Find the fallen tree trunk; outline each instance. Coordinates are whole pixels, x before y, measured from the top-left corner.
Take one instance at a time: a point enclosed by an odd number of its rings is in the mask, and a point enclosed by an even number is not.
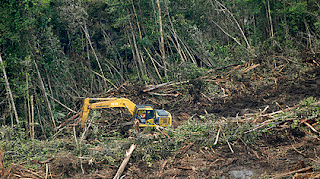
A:
[[[127,164],[132,154],[132,153],[136,146],[135,144],[132,144],[130,148],[126,154],[126,158],[124,159],[117,172],[113,179],[119,179]]]
[[[175,82],[177,83],[172,82],[168,83],[164,83],[157,85],[150,85],[146,86],[144,90],[143,91],[143,92],[147,92],[152,91],[159,88],[171,86],[181,84],[187,83],[190,81],[184,81],[182,82]]]

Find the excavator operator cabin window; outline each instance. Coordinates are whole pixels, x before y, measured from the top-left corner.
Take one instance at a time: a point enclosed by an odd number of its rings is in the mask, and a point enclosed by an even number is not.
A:
[[[148,111],[147,112],[147,119],[151,119],[154,118],[154,111],[152,110]]]

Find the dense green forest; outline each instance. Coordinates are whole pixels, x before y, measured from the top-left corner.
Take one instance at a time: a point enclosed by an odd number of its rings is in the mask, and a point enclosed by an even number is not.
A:
[[[69,113],[74,113],[79,111],[83,97],[94,96],[118,87],[125,83],[135,83],[143,85],[198,78],[205,70],[214,69],[233,64],[242,64],[262,54],[271,53],[276,53],[294,56],[305,51],[311,54],[319,54],[320,40],[320,3],[315,0],[227,0],[223,1],[211,0],[102,0],[2,0],[0,4],[0,47],[2,75],[0,88],[1,116],[0,125],[14,126],[18,124],[27,127],[32,114],[42,132],[36,135],[52,134],[61,119]]]

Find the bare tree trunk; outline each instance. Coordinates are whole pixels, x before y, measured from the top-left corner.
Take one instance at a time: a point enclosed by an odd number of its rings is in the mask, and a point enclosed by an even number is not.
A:
[[[312,48],[312,42],[311,33],[309,29],[309,27],[305,19],[304,21],[306,30],[308,34],[308,37],[310,50],[314,55],[315,53],[315,52]]]
[[[285,10],[284,13],[284,18],[283,16],[284,20],[285,34],[285,38],[286,36],[285,41],[286,41],[285,44],[285,48],[287,48],[288,41],[289,31],[287,20],[287,14]],[[283,1],[283,7],[286,7],[287,4],[284,4],[287,2]]]
[[[135,7],[133,1],[134,0],[130,1],[132,2],[132,5],[135,16],[136,17],[137,25],[139,32],[140,39],[142,39],[142,35],[140,26],[138,18]]]
[[[151,60],[153,65],[160,80],[162,80],[162,78],[157,67],[156,66],[154,60],[151,55],[145,47],[144,48]]]
[[[216,0],[215,1],[223,8],[228,12],[236,24],[240,31],[247,45],[247,47],[250,51],[251,47],[242,29],[240,25],[234,16],[223,4]],[[219,28],[221,29],[220,26]]]
[[[119,52],[119,51],[115,45],[114,45],[112,40],[109,36],[105,31],[101,23],[100,25],[100,29],[101,27],[102,34],[105,40],[105,43],[111,46],[111,50],[113,55],[114,55],[116,66],[118,69],[113,66],[110,61],[109,63],[106,59],[107,64],[108,62],[110,66],[120,75],[121,79],[120,83],[124,83],[125,81],[124,76],[123,78],[124,70],[124,63],[122,58]],[[117,59],[117,55],[118,57],[120,59]]]
[[[7,76],[4,64],[3,65],[3,61],[0,53],[0,64],[2,67],[2,69],[4,76],[6,84],[6,88],[11,101],[12,106],[16,121],[17,124],[19,124],[19,120],[17,111],[15,105],[13,96],[12,91],[11,91],[9,82]]]
[[[100,63],[94,48],[93,47],[90,37],[89,32],[88,34],[88,30],[86,24],[84,24],[84,27],[81,26],[85,34],[85,36],[87,40],[89,43],[91,49],[95,57],[100,70],[102,76],[105,76]],[[104,79],[105,86],[107,87],[107,83]]]
[[[163,62],[164,72],[165,76],[167,76],[166,58],[165,54],[164,41],[163,29],[162,24],[161,9],[159,0],[157,0],[158,10],[159,22],[160,30],[159,28],[160,32],[160,49]]]
[[[140,71],[137,62],[138,64],[137,60],[138,62],[133,46],[134,46],[132,42],[131,38],[128,31],[126,31],[126,35],[127,35],[131,48],[131,52],[132,50],[134,64],[137,70],[137,74],[139,79],[141,80],[140,72],[138,71]]]
[[[26,73],[26,79],[27,89],[26,100],[27,104],[28,118],[28,124],[29,132],[30,136],[32,136],[31,123],[31,108],[30,103],[29,88],[29,84],[28,73]]]
[[[34,123],[35,125],[34,120],[34,105],[33,100],[33,96],[32,94],[30,98],[31,104],[31,136],[33,145],[33,149],[35,148],[35,144],[34,140],[35,136]]]
[[[37,115],[39,124],[43,134],[45,137],[46,139],[47,137],[42,123],[44,122],[40,120],[42,119],[41,118],[39,106],[39,101],[37,97],[38,95],[35,89],[35,88],[33,89],[34,93],[33,100],[34,98],[33,103],[34,108],[33,110],[37,109],[35,110],[37,110]],[[33,118],[35,119],[35,114],[33,114],[34,116]]]
[[[213,23],[224,33],[231,38],[240,46],[242,46],[242,44],[235,38],[228,33],[219,25],[214,21],[212,20]]]
[[[133,32],[133,28],[131,22],[128,23],[130,23],[130,27],[133,41],[133,45],[134,45],[135,52],[137,59],[140,69],[141,73],[142,76],[146,75],[146,73],[145,69],[144,64],[140,56],[140,53],[136,42],[136,38],[134,33]]]
[[[197,65],[194,55],[190,52],[190,47],[187,46],[182,40],[179,36],[176,36],[177,38],[181,43],[185,50],[187,54],[190,58],[192,62],[196,65]]]
[[[273,27],[271,15],[270,9],[270,5],[269,0],[267,0],[268,9],[268,13],[270,25],[271,31],[271,38],[274,36]]]
[[[35,66],[37,71],[38,76],[41,88],[44,94],[45,100],[47,104],[50,115],[52,121],[54,126],[54,130],[56,130],[56,126],[55,121],[51,107],[48,97],[48,96],[46,92],[44,84],[40,73],[38,69],[37,63],[34,61]]]
[[[172,34],[175,40],[175,43],[172,38],[170,39],[174,45],[178,52],[180,56],[182,63],[184,63],[186,58],[186,57],[183,56],[182,48],[181,47],[179,42],[177,38],[177,35],[172,22],[169,12],[168,3],[167,5],[166,1],[164,1],[167,12],[166,12],[168,15],[168,19],[170,23]]]

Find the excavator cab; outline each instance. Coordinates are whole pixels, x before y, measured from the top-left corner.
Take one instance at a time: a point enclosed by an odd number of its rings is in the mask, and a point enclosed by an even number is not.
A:
[[[150,105],[136,105],[136,108],[134,118],[139,120],[139,125],[147,125],[154,124],[154,110],[152,106]]]
[[[139,120],[139,126],[142,127],[150,126],[153,127],[156,125],[165,126],[163,127],[171,125],[172,119],[171,121],[172,118],[170,113],[164,110],[155,110],[152,105],[136,105],[136,108],[134,114],[134,118]]]

